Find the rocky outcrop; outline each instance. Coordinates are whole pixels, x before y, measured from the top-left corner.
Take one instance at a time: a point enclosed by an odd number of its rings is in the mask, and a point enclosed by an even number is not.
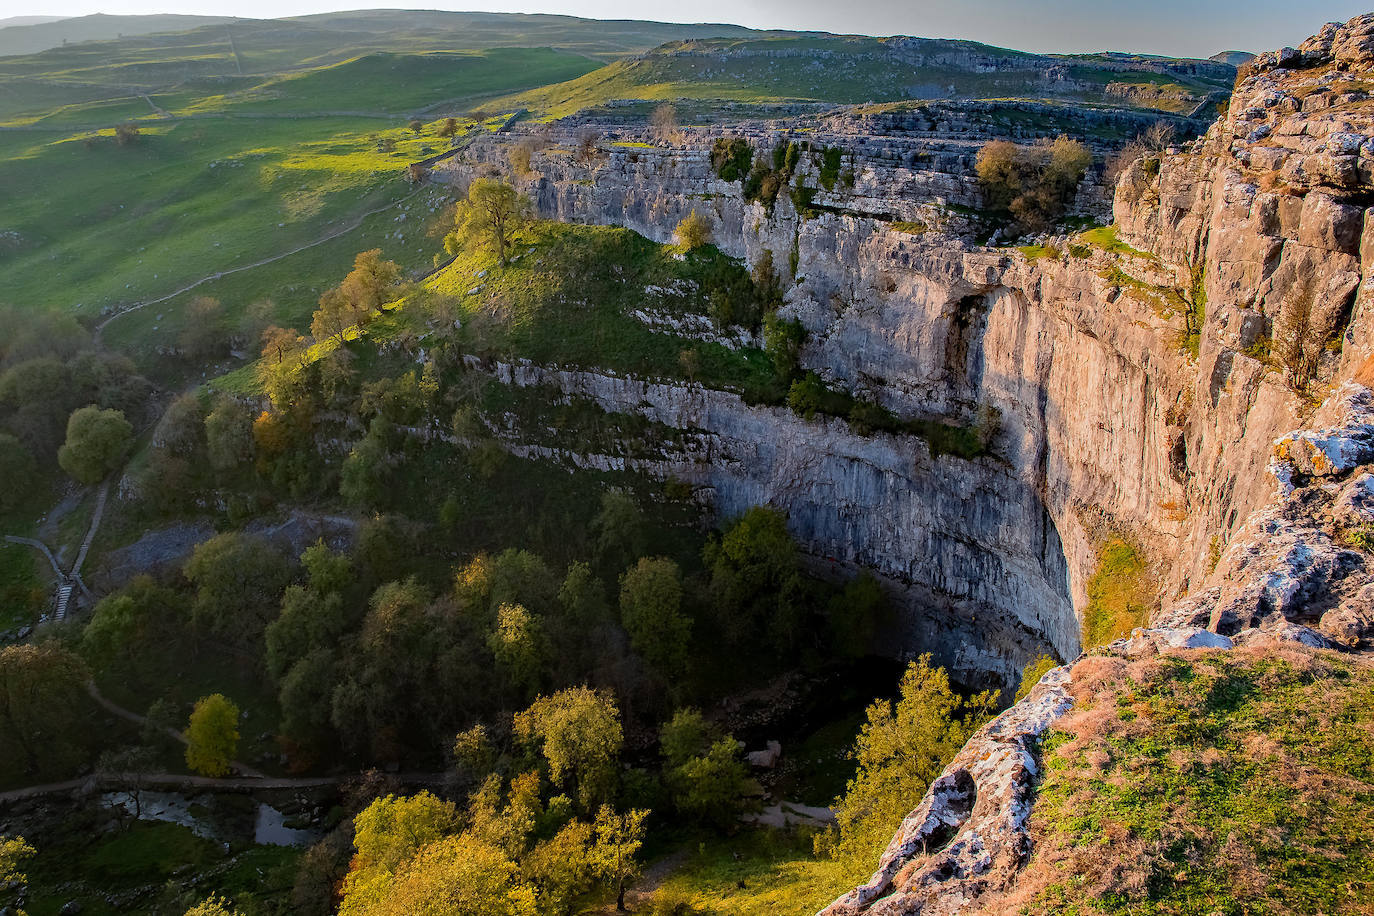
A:
[[[1147,628],[1098,651],[1129,658],[1182,649],[1229,649],[1236,645],[1274,645],[1288,641],[1315,648],[1368,649],[1374,636],[1374,594],[1367,552],[1341,547],[1341,533],[1374,522],[1374,476],[1359,469],[1374,459],[1374,446],[1364,443],[1374,421],[1374,391],[1348,383],[1320,411],[1329,427],[1296,431],[1274,443],[1269,505],[1252,517],[1216,569],[1214,585],[1177,602]],[[869,881],[823,909],[822,916],[932,916],[978,910],[980,898],[1010,889],[1032,850],[1027,829],[1038,776],[1032,747],[1072,705],[1073,664],[1051,670],[1026,697],[974,736],[931,786],[922,802],[903,822]],[[1310,463],[1310,454],[1342,455],[1339,461]],[[1310,443],[1301,458],[1294,442]]]

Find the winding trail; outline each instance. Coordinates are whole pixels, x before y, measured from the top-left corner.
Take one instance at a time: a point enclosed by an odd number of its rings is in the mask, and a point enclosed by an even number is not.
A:
[[[364,212],[345,225],[311,242],[248,264],[230,268],[205,276],[164,296],[120,308],[109,314],[95,326],[93,337],[97,346],[102,344],[101,336],[106,326],[119,317],[149,306],[166,302],[197,288],[206,283],[237,273],[268,265],[332,241],[360,228],[367,218],[395,208],[413,199],[424,191],[426,183],[422,180],[420,185],[410,193],[392,202]],[[463,138],[462,142],[436,156],[432,156],[415,164],[428,164],[458,155],[469,146],[478,133],[474,132]],[[524,113],[523,109],[510,117],[500,129],[504,130],[520,115]]]
[[[98,344],[102,343],[101,336],[106,326],[118,318],[151,305],[163,303],[182,295],[204,284],[233,274],[267,265],[334,240],[359,228],[367,218],[394,208],[414,198],[423,191],[422,187],[388,204],[364,212],[345,226],[302,246],[276,254],[252,263],[231,268],[208,275],[159,298],[144,301],[115,310],[95,326],[94,340]]]

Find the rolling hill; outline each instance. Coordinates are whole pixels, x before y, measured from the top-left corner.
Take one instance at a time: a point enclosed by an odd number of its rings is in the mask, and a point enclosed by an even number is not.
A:
[[[612,63],[570,82],[522,94],[509,102],[556,116],[623,100],[706,99],[757,102],[857,103],[928,99],[1055,97],[1100,104],[1190,113],[1212,95],[1228,91],[1236,70],[1227,63],[1117,54],[1077,55],[1037,55],[964,41],[902,37],[881,38],[825,35],[691,40],[669,43],[637,57]]]

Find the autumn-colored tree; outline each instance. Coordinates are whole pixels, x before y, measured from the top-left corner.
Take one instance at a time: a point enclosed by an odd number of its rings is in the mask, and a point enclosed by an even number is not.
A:
[[[286,422],[280,415],[269,411],[263,411],[253,422],[253,440],[260,455],[269,457],[281,454],[290,445],[290,432]]]
[[[304,346],[305,342],[296,329],[269,325],[261,334],[261,354],[264,358],[281,365],[300,353]]]
[[[327,290],[319,297],[317,310],[312,314],[311,335],[318,341],[323,341],[331,338],[343,343],[345,333],[353,324],[350,304],[340,288],[335,287]]]
[[[0,835],[0,886],[11,884],[23,884],[28,878],[23,870],[25,861],[36,855],[36,850],[21,837]]]
[[[600,133],[592,129],[583,129],[576,136],[573,156],[576,161],[585,168],[589,168],[601,158],[600,141]]]
[[[197,701],[192,712],[184,736],[187,742],[185,753],[186,764],[193,770],[204,775],[214,777],[226,775],[237,751],[239,736],[238,726],[240,711],[237,705],[221,694],[212,694]]]
[[[532,157],[535,150],[534,144],[528,140],[526,140],[511,147],[506,155],[513,174],[518,177],[524,178],[532,175]]]
[[[427,846],[393,875],[379,875],[368,885],[354,884],[346,894],[338,916],[507,916],[535,916],[538,912],[532,889],[521,881],[517,864],[506,852],[469,834],[444,838]]]
[[[233,909],[231,901],[226,897],[212,895],[194,906],[187,910],[184,916],[239,916],[238,910]]]
[[[988,209],[1009,213],[1024,231],[1037,231],[1047,228],[1072,204],[1075,193],[1092,162],[1091,152],[1080,142],[1061,136],[1053,141],[1024,146],[1003,140],[990,141],[980,149],[976,162],[976,172]]]
[[[390,299],[400,284],[402,275],[400,266],[394,262],[381,258],[381,249],[373,249],[356,254],[353,268],[341,283],[340,287],[354,313],[355,323],[364,323],[367,316],[378,309]]]
[[[620,814],[608,805],[603,805],[598,812],[594,826],[596,838],[592,853],[596,873],[610,886],[616,888],[618,911],[625,911],[625,892],[632,881],[642,873],[642,866],[638,858],[644,835],[648,810],[633,809]]]
[[[608,798],[614,786],[617,760],[623,743],[623,733],[617,705],[611,694],[584,687],[566,689],[547,697],[540,697],[527,709],[514,717],[513,724],[515,735],[526,744],[538,747],[548,766],[551,779],[560,786],[574,787],[584,810],[593,810],[596,804]]]
[[[467,199],[458,206],[455,215],[455,229],[445,238],[445,246],[450,254],[456,254],[464,244],[475,243],[486,245],[495,253],[500,264],[505,267],[509,262],[509,252],[514,235],[527,218],[531,208],[530,201],[509,185],[492,179],[478,178],[470,186]]]
[[[509,682],[526,698],[536,690],[544,673],[547,654],[545,634],[541,620],[522,605],[507,602],[498,608],[495,625],[488,638],[488,646],[492,652],[498,668]]]
[[[335,339],[342,343],[346,331],[353,326],[366,326],[374,312],[392,298],[401,283],[401,267],[394,262],[382,259],[380,249],[373,249],[356,254],[353,268],[339,286],[326,290],[318,300],[319,307],[312,317],[311,331],[316,340]]]
[[[694,208],[676,227],[674,234],[679,246],[685,251],[691,251],[710,243],[711,239],[711,229],[710,222],[705,218],[700,216]]]

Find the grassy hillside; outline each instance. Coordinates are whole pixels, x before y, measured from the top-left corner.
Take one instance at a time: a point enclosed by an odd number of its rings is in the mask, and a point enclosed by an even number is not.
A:
[[[95,15],[67,18],[55,18],[50,21],[31,21],[48,17],[21,17],[30,21],[18,21],[0,31],[0,55],[30,54],[69,43],[112,40],[125,36],[136,36],[161,32],[179,31],[235,21],[226,17],[187,15]],[[0,20],[1,27],[9,20]]]
[[[765,38],[700,40],[668,44],[636,59],[615,62],[567,83],[525,93],[509,101],[557,117],[617,100],[708,99],[754,102],[788,101],[842,103],[901,101],[905,99],[1047,97],[1122,104],[1124,86],[1135,90],[1130,105],[1174,111],[1189,109],[1207,94],[1228,89],[1234,74],[1223,65],[1210,64],[1218,71],[1199,76],[1186,73],[1192,66],[1162,59],[1111,55],[1042,56],[992,47],[971,42],[923,39],[815,35]]]

